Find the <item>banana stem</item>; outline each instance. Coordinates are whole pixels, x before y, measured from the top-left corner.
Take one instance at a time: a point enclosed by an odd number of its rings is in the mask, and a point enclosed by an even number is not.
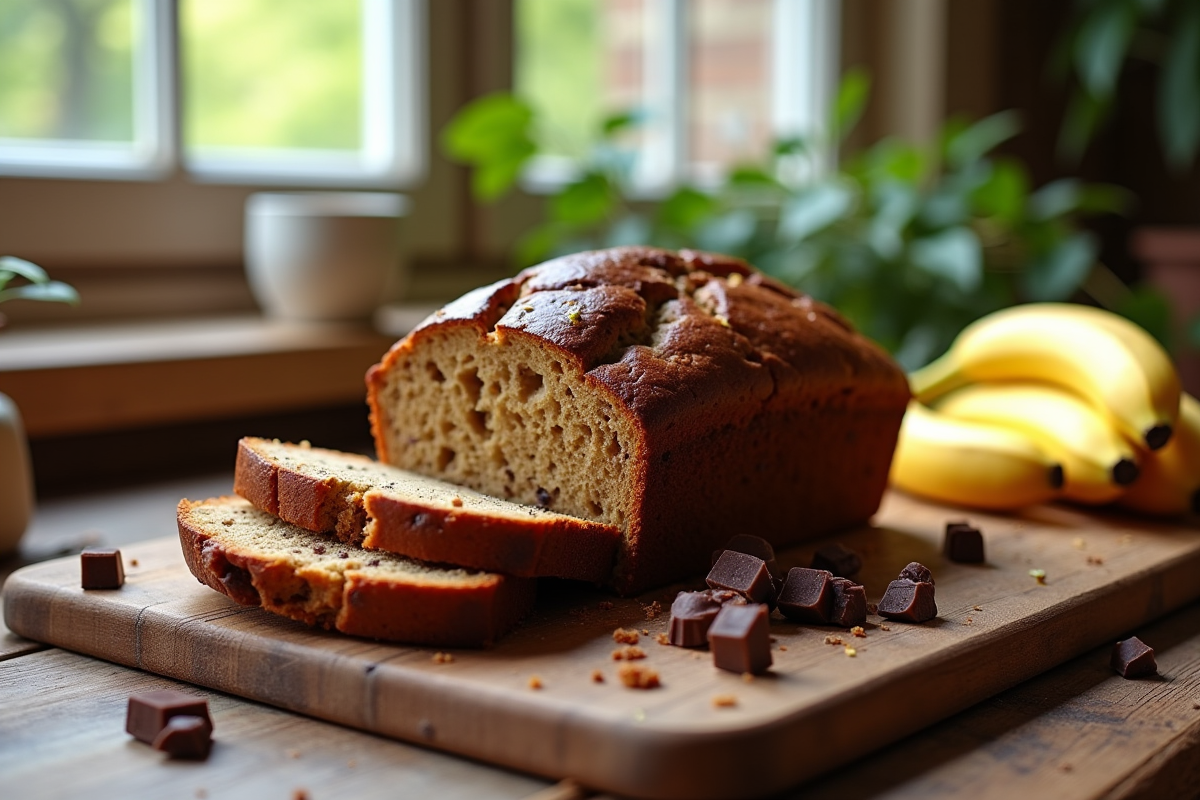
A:
[[[910,388],[917,400],[923,403],[927,403],[969,383],[952,359],[946,354],[927,365],[909,374]]]

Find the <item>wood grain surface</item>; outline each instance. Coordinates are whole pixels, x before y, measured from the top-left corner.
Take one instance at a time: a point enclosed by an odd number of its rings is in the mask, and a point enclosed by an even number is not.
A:
[[[906,562],[918,559],[935,571],[940,616],[924,626],[872,622],[860,640],[832,629],[773,622],[775,666],[771,675],[750,681],[713,669],[708,654],[655,644],[654,635],[665,630],[674,588],[623,601],[565,584],[547,584],[538,608],[525,625],[489,652],[456,651],[452,662],[439,664],[428,649],[390,646],[309,630],[255,609],[240,608],[200,585],[185,571],[174,540],[126,548],[127,557],[139,559],[122,591],[82,592],[74,558],[31,567],[14,574],[5,586],[7,624],[22,635],[330,720],[554,778],[571,777],[589,786],[642,797],[728,797],[770,794],[875,750],[1115,637],[1200,595],[1200,537],[1194,529],[1048,506],[1014,518],[971,516],[985,530],[989,563],[980,566],[952,565],[939,554],[942,525],[963,512],[931,506],[894,494],[872,526],[836,537],[862,554],[868,598],[875,599]],[[611,632],[618,626],[649,631],[642,643],[664,686],[650,691],[627,690],[616,681]],[[780,555],[783,565],[806,564],[819,542]],[[857,650],[854,657],[824,639],[837,633]],[[645,608],[656,600],[665,612],[650,620]],[[732,707],[714,707],[716,695],[733,695]],[[1028,575],[1033,568],[1046,570],[1044,586]],[[602,684],[591,681],[596,668],[606,677]],[[534,674],[544,688],[528,688]]]

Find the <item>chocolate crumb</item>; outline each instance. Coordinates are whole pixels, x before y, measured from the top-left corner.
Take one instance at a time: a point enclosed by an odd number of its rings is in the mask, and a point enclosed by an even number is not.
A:
[[[368,562],[368,566],[374,567],[379,566],[381,562],[380,561],[379,559],[373,559]]]
[[[340,551],[338,554],[338,558],[341,559],[347,559],[349,556],[348,552],[344,551]]]
[[[319,555],[325,554],[326,550],[325,546],[321,545],[313,546],[313,553]]]

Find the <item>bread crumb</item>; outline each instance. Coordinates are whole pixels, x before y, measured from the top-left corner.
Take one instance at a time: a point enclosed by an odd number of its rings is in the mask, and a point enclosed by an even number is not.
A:
[[[731,287],[735,287],[740,286],[743,281],[743,276],[739,273],[734,272],[729,275],[726,280],[727,284]]]
[[[642,608],[648,620],[656,619],[662,612],[662,604],[657,600]]]
[[[737,705],[737,701],[736,696],[729,694],[721,694],[713,697],[712,701],[713,707],[723,708],[732,707]]]
[[[838,636],[830,634],[825,637],[824,642],[829,645],[844,645],[845,641]]]
[[[454,662],[454,657],[452,654],[443,652],[438,652],[433,655],[432,659],[433,663],[441,664]]]
[[[286,752],[288,757],[294,759],[299,759],[301,756],[301,752],[297,749],[290,749]]]
[[[615,606],[611,601],[604,600],[606,601],[602,601],[598,604],[598,608],[605,611],[610,610]]]
[[[612,659],[617,661],[624,660],[629,661],[638,660],[646,658],[646,653],[641,647],[633,645],[615,649],[612,653]]]
[[[968,626],[973,625],[973,618],[968,616],[965,620],[963,624]]]
[[[534,307],[530,305],[525,305],[522,307],[524,311],[529,312],[530,312],[534,311]]]
[[[1073,765],[1069,763],[1064,763],[1059,766],[1059,770],[1063,772],[1069,772],[1073,771]]]
[[[722,315],[718,314],[714,315],[714,319],[723,327],[730,328],[731,326],[727,318]]]
[[[194,796],[200,800],[207,797],[207,790],[202,787],[198,787],[195,791]]]
[[[353,769],[357,767],[357,760],[352,758],[348,760],[346,764],[348,768]]]
[[[302,449],[311,449],[312,446],[310,441],[306,439],[299,441],[298,446]]]
[[[591,674],[591,678],[592,682],[597,683],[604,683],[605,679],[603,673],[598,669],[594,669]]]
[[[1133,541],[1133,536],[1130,534],[1124,534],[1118,539],[1118,544],[1123,546],[1131,544]]]
[[[463,501],[461,497],[456,496],[451,499],[451,506],[458,508],[463,506]]]
[[[231,517],[230,519],[226,519],[221,522],[225,526],[231,526],[234,524],[234,520]]]
[[[659,632],[655,637],[656,642],[661,645],[669,645],[670,643],[669,635],[664,632]]]
[[[1086,548],[1086,544],[1085,540],[1081,537],[1075,537],[1072,541],[1072,546],[1076,549],[1082,550]]]
[[[844,650],[845,654],[849,657],[856,657],[857,653],[856,647],[849,646],[845,646]]]
[[[138,567],[139,563],[138,559],[134,558],[130,559],[129,563],[131,567]]]
[[[983,611],[982,607],[976,605],[972,607],[973,612],[974,611]]]
[[[1036,580],[1039,585],[1046,585],[1046,573],[1044,569],[1030,569],[1028,574]]]
[[[744,683],[753,683],[756,677],[751,673],[747,672],[741,674],[741,678]]]
[[[618,677],[627,688],[646,689],[655,688],[661,686],[659,675],[656,670],[643,665],[627,663],[620,666],[618,670]]]
[[[535,690],[539,690],[543,688],[543,683],[538,675],[532,675],[528,680],[528,688]]]
[[[1088,555],[1085,562],[1089,565],[1104,565],[1104,557],[1099,556]]]
[[[650,635],[648,629],[643,628],[642,630],[641,628],[641,634],[646,636]]]
[[[876,614],[878,610],[878,605],[874,603],[868,603],[867,608],[868,612],[872,614]]]
[[[307,790],[302,788],[298,788],[293,791],[292,800],[310,800],[310,796]]]
[[[880,628],[883,631],[889,631],[891,630],[890,626],[881,623]]]
[[[789,648],[785,645],[781,645],[779,648],[780,651],[787,651],[788,649]]]
[[[854,626],[850,629],[850,633],[854,636],[860,638],[866,638],[866,634],[864,628],[861,626]]]
[[[639,635],[637,630],[631,629],[618,628],[614,630],[612,635],[615,642],[623,644],[637,644],[639,640]]]

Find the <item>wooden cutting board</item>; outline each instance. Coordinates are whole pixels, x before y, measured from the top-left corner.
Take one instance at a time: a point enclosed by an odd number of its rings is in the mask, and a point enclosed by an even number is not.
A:
[[[933,506],[893,493],[872,525],[833,537],[862,554],[865,564],[859,577],[873,602],[908,561],[917,560],[933,569],[940,615],[922,626],[885,621],[871,614],[863,639],[839,629],[772,621],[774,667],[771,674],[750,680],[714,669],[708,653],[658,644],[655,636],[667,630],[670,602],[682,585],[626,600],[563,582],[543,582],[538,606],[522,626],[489,651],[454,651],[448,662],[426,648],[389,645],[318,631],[233,602],[196,582],[186,568],[174,537],[125,548],[127,584],[116,591],[82,591],[77,556],[28,567],[12,575],[3,590],[6,623],[23,636],[307,714],[493,763],[632,796],[678,798],[758,796],[780,790],[883,746],[1200,597],[1200,529],[1056,506],[1036,508],[1016,517],[996,517]],[[657,671],[663,685],[650,691],[626,688],[617,680],[612,632],[619,627],[638,629],[648,657],[639,663]],[[966,516],[984,530],[988,559],[985,565],[951,564],[939,554],[944,523]],[[780,554],[781,566],[807,565],[819,541]],[[825,642],[834,635],[856,650]],[[1028,573],[1045,569],[1044,585]]]

